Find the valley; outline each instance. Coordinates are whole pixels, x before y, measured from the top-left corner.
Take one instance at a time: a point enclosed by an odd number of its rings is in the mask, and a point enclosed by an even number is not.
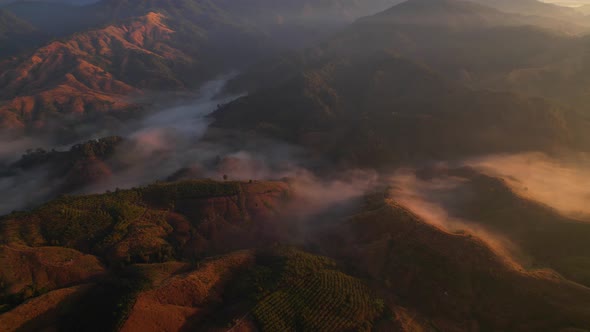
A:
[[[590,188],[590,118],[588,90],[590,18],[586,9],[532,0],[320,0],[298,1],[123,0],[65,1],[0,1],[0,332],[17,331],[450,331],[590,331]]]

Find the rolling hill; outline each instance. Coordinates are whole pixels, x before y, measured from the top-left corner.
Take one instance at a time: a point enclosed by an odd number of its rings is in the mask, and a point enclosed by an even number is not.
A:
[[[508,93],[472,90],[448,81],[429,69],[398,57],[382,54],[366,59],[330,58],[306,65],[294,64],[280,72],[284,82],[229,103],[213,114],[213,127],[249,131],[301,144],[321,155],[359,166],[382,166],[420,160],[458,158],[474,154],[536,150],[549,151],[575,146],[586,140],[585,131],[574,129],[586,123],[583,119],[544,100],[528,98]]]
[[[559,24],[554,26],[546,25],[551,20],[539,19],[545,24],[537,24],[534,16],[507,14],[459,1],[446,0],[441,2],[416,0],[398,5],[383,13],[360,20],[349,29],[322,44],[317,52],[339,54],[355,51],[355,55],[370,55],[377,50],[388,50],[424,63],[444,75],[476,88],[510,91],[551,99],[582,109],[587,102],[587,97],[583,87],[587,85],[586,62],[584,55],[587,51],[586,37],[560,34]],[[428,17],[435,18],[433,22],[420,21]],[[412,20],[418,16],[421,20]],[[356,45],[351,48],[344,45]]]
[[[43,34],[28,22],[16,16],[9,11],[0,8],[0,41],[3,45],[0,51],[0,58],[10,56],[26,50],[37,45],[43,40]]]
[[[590,294],[586,288],[545,270],[526,271],[511,264],[475,235],[449,233],[425,222],[382,190],[367,196],[364,204],[349,217],[317,216],[325,219],[313,227],[289,222],[290,205],[299,197],[286,182],[257,182],[249,183],[201,181],[185,181],[176,183],[164,183],[102,195],[64,197],[29,212],[7,215],[0,220],[1,248],[0,260],[20,263],[4,271],[0,320],[9,330],[51,328],[66,330],[178,331],[189,328],[212,332],[222,328],[269,331],[307,328],[334,331],[346,328],[369,330],[403,331],[414,328],[460,331],[467,329],[514,330],[583,328],[588,325]],[[275,243],[291,243],[293,226],[307,228],[307,241],[298,248]]]
[[[297,2],[278,5],[268,1],[259,1],[245,7],[233,2],[155,1],[105,1],[82,7],[69,7],[54,18],[63,21],[59,26],[63,31],[51,30],[44,7],[49,12],[62,10],[64,5],[46,4],[16,3],[6,7],[39,28],[58,36],[76,31],[73,35],[61,37],[29,53],[3,60],[0,64],[0,84],[3,88],[0,98],[0,126],[17,134],[36,133],[56,122],[60,126],[85,121],[89,116],[96,118],[105,113],[125,115],[140,108],[131,100],[145,90],[165,91],[196,88],[205,81],[243,66],[286,47],[297,47],[332,31],[371,9],[363,3],[340,1],[318,1],[305,6]],[[4,13],[7,19],[18,20],[15,16]]]
[[[587,288],[564,279],[550,271],[525,271],[508,262],[480,238],[470,233],[450,233],[419,217],[388,194],[379,193],[368,197],[365,208],[346,223],[336,223],[326,229],[320,240],[330,253],[348,262],[353,262],[360,270],[365,271],[382,286],[382,294],[390,294],[390,299],[402,307],[408,308],[415,313],[413,322],[423,328],[448,331],[483,330],[506,330],[519,331],[542,330],[566,330],[570,328],[584,328],[588,325],[589,293]],[[349,225],[349,231],[342,228]]]
[[[563,20],[570,20],[576,22],[582,23],[582,17],[577,13],[575,9],[550,3],[534,0],[516,0],[512,1],[506,0],[490,0],[486,1],[478,0],[471,0],[485,5],[493,7],[506,12],[552,18]]]
[[[20,32],[25,33],[34,31],[34,29],[31,25],[26,23],[25,21],[19,20],[19,18],[9,12],[5,10],[0,10],[0,36],[3,38],[8,38],[12,34]]]
[[[0,43],[29,40],[35,43],[15,46],[10,56],[0,56],[0,134],[32,138],[24,143],[6,140],[9,152],[24,144],[76,141],[93,126],[111,129],[115,119],[128,125],[126,137],[107,137],[55,150],[30,150],[19,159],[0,160],[1,211],[25,208],[0,217],[0,331],[271,331],[550,331],[569,332],[590,330],[590,224],[584,211],[573,216],[538,200],[520,178],[484,168],[470,157],[537,151],[559,158],[572,152],[584,160],[590,146],[590,117],[583,109],[587,84],[587,37],[573,36],[586,28],[573,11],[531,0],[504,1],[410,0],[406,2],[379,0],[249,0],[105,0],[83,6],[19,1],[0,8]],[[232,69],[241,69],[258,62],[231,81],[226,92],[238,98],[230,102],[169,102],[162,96],[181,95]],[[561,190],[546,179],[564,174],[584,205],[586,167],[579,178],[559,164],[535,175],[555,198]],[[497,169],[510,166],[506,158],[488,157]],[[142,119],[151,103],[163,105],[163,110]],[[532,159],[525,159],[524,173],[539,170]],[[34,36],[42,30],[41,42],[16,36]],[[52,19],[65,21],[59,28],[51,27]],[[215,109],[208,119],[201,108]],[[202,95],[217,94],[213,86]]]
[[[454,29],[477,28],[497,26],[535,26],[545,29],[574,34],[582,34],[589,30],[582,25],[578,24],[568,16],[551,16],[543,15],[551,12],[556,13],[560,7],[546,4],[533,0],[527,4],[519,4],[520,11],[509,10],[505,11],[505,7],[495,2],[485,2],[454,0],[408,0],[375,15],[364,18],[360,21],[367,20],[374,24],[384,23],[389,24],[406,24],[426,26],[443,26]],[[547,6],[556,9],[542,11],[541,15],[534,14],[534,9],[538,6],[543,7]],[[574,10],[570,14],[576,16]]]
[[[86,7],[82,7],[66,3],[50,2],[28,1],[18,1],[2,6],[2,9],[10,12],[22,20],[26,21],[37,29],[44,32],[47,37],[40,42],[47,42],[53,38],[58,37],[63,37],[76,32],[84,31],[92,27],[106,22],[99,21],[95,15],[88,11]],[[42,45],[32,45],[38,47]]]
[[[412,0],[393,7],[381,13],[360,19],[349,27],[307,50],[265,61],[253,67],[230,84],[230,89],[254,91],[265,84],[274,86],[289,76],[278,72],[289,72],[297,68],[332,58],[371,59],[375,53],[384,52],[395,54],[425,65],[448,79],[477,90],[509,91],[524,95],[552,100],[562,105],[584,111],[588,98],[585,88],[589,83],[587,79],[587,37],[566,35],[546,26],[540,26],[531,21],[531,17],[509,14],[477,4],[461,1],[446,0],[442,1]]]
[[[453,177],[464,180],[464,182],[444,194],[454,199],[442,200],[442,205],[449,211],[450,217],[460,220],[467,220],[470,224],[478,226],[497,234],[501,234],[515,244],[527,265],[533,267],[550,267],[569,279],[590,287],[589,261],[590,255],[585,241],[590,233],[590,224],[571,217],[565,216],[554,209],[517,194],[507,185],[505,180],[481,174],[469,168],[457,169],[440,169],[424,170],[418,172],[423,178],[428,180]]]
[[[174,32],[163,24],[161,15],[153,13],[118,26],[114,26],[74,36],[66,40],[53,42],[22,59],[4,62],[2,66],[0,81],[4,87],[1,98],[6,100],[0,109],[4,128],[24,128],[36,123],[35,127],[43,127],[52,116],[82,115],[85,113],[114,111],[134,108],[132,104],[123,100],[123,97],[139,90],[114,76],[133,77],[132,82],[142,85],[157,84],[178,86],[179,81],[169,77],[170,70],[165,61],[173,59],[179,61],[181,67],[186,55],[162,43]],[[131,75],[136,68],[147,64],[161,66],[149,76],[150,81]],[[110,67],[115,68],[115,75],[107,70]],[[132,55],[132,61],[125,60]]]

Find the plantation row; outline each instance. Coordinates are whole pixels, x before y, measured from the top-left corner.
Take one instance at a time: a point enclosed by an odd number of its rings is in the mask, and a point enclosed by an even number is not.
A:
[[[372,326],[372,322],[380,316],[384,308],[383,302],[373,297],[369,289],[359,280],[334,270],[323,270],[310,274],[304,278],[299,280],[289,287],[283,288],[276,291],[260,301],[253,311],[253,315],[259,323],[263,331],[315,331],[370,330]]]
[[[238,194],[241,190],[239,183],[228,182],[222,183],[206,180],[202,181],[187,181],[175,183],[159,183],[141,188],[126,190],[119,190],[101,195],[73,196],[64,196],[31,212],[20,212],[4,217],[0,222],[0,234],[11,235],[10,241],[19,240],[30,245],[36,245],[40,242],[52,245],[64,246],[89,250],[94,246],[105,247],[123,238],[132,222],[145,214],[149,206],[158,209],[168,210],[174,207],[176,200]],[[42,237],[31,238],[26,234],[35,233],[30,230],[26,232],[19,230],[24,222],[38,230]],[[161,224],[160,216],[149,221]]]

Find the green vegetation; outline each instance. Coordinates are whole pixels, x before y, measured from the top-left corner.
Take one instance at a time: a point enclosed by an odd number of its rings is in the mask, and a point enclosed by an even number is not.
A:
[[[46,151],[43,149],[29,150],[17,161],[12,166],[12,168],[25,169],[30,169],[42,166],[49,166],[53,171],[55,176],[64,176],[74,168],[76,164],[79,164],[91,158],[95,158],[99,160],[105,160],[113,156],[117,147],[123,142],[123,138],[118,136],[111,136],[74,145],[69,151]]]
[[[257,266],[246,273],[232,290],[235,296],[248,297],[254,306],[251,312],[262,331],[338,331],[347,330],[370,331],[374,323],[385,313],[385,305],[360,279],[347,275],[340,270],[334,261],[328,258],[314,255],[293,248],[279,248],[258,254]]]
[[[282,195],[271,198],[253,197],[242,187],[248,185],[230,181],[218,182],[211,180],[194,180],[171,183],[163,182],[127,190],[118,190],[99,195],[77,196],[63,196],[32,211],[14,213],[0,219],[0,244],[18,243],[30,246],[50,245],[67,247],[98,256],[107,264],[116,266],[140,263],[162,262],[174,259],[194,259],[207,252],[209,240],[217,234],[236,236],[234,232],[245,232],[254,225],[241,221],[249,221],[249,213],[246,201],[251,198],[263,200],[270,213],[278,213],[274,205],[288,199]],[[258,187],[280,194],[286,189],[279,183],[256,183]],[[214,220],[223,225],[212,234],[208,224]],[[205,204],[217,198],[227,201],[228,206]],[[238,228],[234,228],[229,223],[237,223]]]
[[[147,203],[162,207],[174,206],[175,203],[180,200],[202,198],[238,195],[241,190],[239,182],[218,182],[211,180],[200,180],[198,181],[187,181],[172,183],[161,183],[148,186],[139,190],[143,200]]]
[[[275,84],[226,105],[216,112],[214,126],[239,130],[253,130],[261,134],[298,143],[333,159],[367,167],[373,167],[419,160],[459,158],[476,154],[535,150],[550,151],[555,147],[576,147],[588,133],[583,130],[574,130],[569,125],[586,122],[547,101],[519,96],[514,94],[486,91],[475,91],[455,83],[412,61],[385,53],[377,53],[361,58],[342,56],[312,57],[302,64],[293,61],[279,77],[271,80]]]

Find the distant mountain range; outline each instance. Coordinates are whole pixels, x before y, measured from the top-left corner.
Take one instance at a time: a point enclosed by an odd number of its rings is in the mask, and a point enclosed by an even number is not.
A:
[[[18,17],[11,12],[6,10],[0,9],[0,43],[1,41],[3,46],[0,52],[0,57],[8,56],[17,53],[23,52],[41,43],[44,39],[45,35],[27,21]]]
[[[229,2],[196,2],[185,0],[173,4],[165,1],[135,2],[105,0],[88,6],[78,7],[60,4],[43,4],[31,2],[16,2],[5,7],[16,15],[3,12],[5,26],[18,27],[18,33],[3,34],[9,47],[4,51],[15,54],[55,36],[64,36],[25,57],[19,57],[0,64],[4,69],[0,81],[11,82],[2,93],[3,104],[0,108],[3,126],[20,131],[35,127],[44,127],[47,120],[57,114],[80,114],[108,109],[121,110],[137,107],[123,100],[123,96],[145,89],[166,89],[196,86],[216,75],[258,60],[282,49],[307,45],[358,17],[386,7],[387,1],[376,0],[369,3],[353,1],[320,1],[303,5],[297,2],[278,3],[260,0],[245,6]],[[485,4],[518,14],[509,14],[470,2],[447,0],[411,0],[376,15],[362,19],[339,37],[328,39],[332,42],[366,33],[372,36],[345,42],[357,44],[352,50],[387,49],[431,63],[415,41],[428,37],[428,48],[439,47],[435,69],[448,74],[494,82],[503,71],[508,79],[500,83],[514,85],[518,91],[539,94],[551,90],[529,81],[527,68],[531,59],[554,57],[555,49],[546,46],[564,43],[563,53],[569,52],[567,38],[523,26],[536,26],[558,32],[577,32],[586,29],[565,16],[574,14],[565,9],[547,19],[542,9],[556,7],[535,1],[512,3],[498,1]],[[50,54],[56,51],[68,53],[67,66],[73,62],[87,65],[63,69],[61,61]],[[474,49],[458,55],[449,39],[465,41]],[[526,40],[525,48],[498,47],[493,43]],[[485,65],[486,71],[496,67],[500,73],[479,78],[478,66]],[[435,40],[423,29],[443,25],[436,33],[446,35]],[[80,47],[80,41],[89,39],[105,43],[100,49],[90,45]],[[508,57],[514,68],[497,68],[495,62]],[[533,13],[545,16],[520,15],[525,12],[517,8],[540,8]],[[383,35],[384,29],[398,32],[390,38]],[[477,48],[479,53],[490,58],[485,60],[474,57]],[[128,28],[134,29],[133,36],[120,34]],[[51,108],[44,107],[49,99],[53,99]],[[90,78],[98,83],[87,84]],[[9,29],[0,25],[0,31]],[[20,71],[17,79],[14,69]],[[121,47],[112,44],[123,42]],[[134,63],[125,62],[130,57]],[[437,41],[444,43],[435,47]],[[444,62],[438,60],[447,57]]]
[[[47,37],[67,35],[44,45],[32,52],[3,61],[0,65],[3,69],[0,81],[5,87],[2,92],[0,108],[2,126],[19,132],[45,127],[47,122],[57,116],[57,122],[62,122],[71,115],[123,110],[137,107],[124,100],[126,95],[139,93],[143,89],[172,89],[196,87],[201,83],[220,74],[245,65],[287,47],[296,47],[316,39],[372,10],[353,2],[334,1],[303,5],[295,2],[277,6],[274,2],[259,1],[251,6],[243,7],[231,2],[195,2],[187,0],[172,3],[165,1],[147,2],[105,1],[83,7],[23,2],[14,3],[6,7],[24,19],[4,12],[5,20],[13,20],[9,27],[16,27],[19,21],[24,27],[18,31],[44,31]],[[22,39],[14,32],[6,42],[19,44]],[[56,14],[54,18],[48,18],[47,12]],[[371,8],[383,5],[379,0]],[[52,24],[52,19],[59,20],[59,25]]]
[[[5,187],[0,220],[0,330],[5,331],[394,331],[583,331],[590,327],[590,225],[586,208],[580,211],[568,201],[567,214],[552,200],[567,201],[566,188],[584,204],[590,146],[590,56],[590,24],[583,11],[530,0],[239,0],[104,0],[96,2],[48,1],[0,1],[0,154],[0,189]],[[513,154],[519,155],[518,176],[500,172]],[[36,144],[50,147],[19,154],[11,151]],[[210,89],[209,81],[224,82],[224,88]],[[203,86],[204,103],[192,99]],[[542,183],[543,191],[527,184],[534,180]],[[552,162],[536,165],[538,154]]]
[[[282,79],[271,78],[272,86],[237,100],[223,107],[214,114],[214,127],[253,131],[305,145],[319,154],[350,162],[358,166],[376,166],[422,159],[444,159],[462,157],[472,154],[536,150],[547,151],[574,146],[581,141],[588,141],[584,130],[578,130],[576,126],[581,125],[583,129],[590,125],[581,115],[560,109],[550,102],[506,93],[472,90],[446,80],[427,68],[398,57],[382,54],[355,60],[344,57],[320,58],[308,64],[295,63],[278,71]]]

